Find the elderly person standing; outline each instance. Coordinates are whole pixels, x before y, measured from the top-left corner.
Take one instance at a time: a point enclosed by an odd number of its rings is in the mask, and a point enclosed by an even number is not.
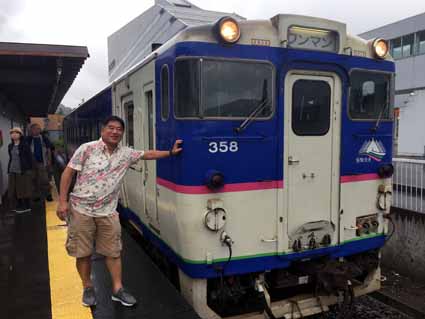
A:
[[[33,155],[33,185],[34,189],[33,198],[37,202],[42,196],[48,201],[52,201],[52,198],[50,190],[50,183],[48,175],[49,168],[51,165],[51,144],[49,140],[42,136],[41,131],[41,127],[37,124],[33,123],[30,127],[30,136],[27,137],[27,142],[30,147],[31,151]]]
[[[171,150],[163,151],[156,150],[140,151],[120,145],[125,126],[124,122],[120,117],[112,116],[104,121],[100,140],[82,144],[76,151],[62,174],[60,185],[60,198],[57,213],[62,220],[68,220],[68,236],[66,247],[69,255],[76,258],[76,266],[84,287],[82,302],[84,306],[95,306],[96,298],[90,275],[91,271],[91,257],[94,246],[97,253],[105,256],[105,261],[112,278],[112,300],[117,301],[126,306],[133,306],[137,300],[123,287],[122,280],[121,251],[121,228],[116,210],[123,177],[131,165],[141,160],[154,160],[176,155],[182,151],[179,145],[182,141],[176,140]],[[77,179],[68,203],[68,192],[74,173],[77,173]]]
[[[25,143],[22,130],[20,128],[16,127],[10,130],[11,142],[8,146],[9,159],[8,168],[9,181],[8,190],[9,199],[12,210],[19,214],[20,213],[31,212],[30,204],[30,200],[32,193],[31,184],[32,173],[31,175],[32,161],[32,155],[29,146]]]

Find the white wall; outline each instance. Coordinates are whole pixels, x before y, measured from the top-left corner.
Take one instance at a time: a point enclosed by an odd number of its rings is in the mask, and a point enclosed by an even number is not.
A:
[[[10,120],[4,117],[0,114],[0,130],[2,131],[3,139],[3,145],[0,149],[0,203],[1,201],[1,196],[5,194],[6,189],[7,177],[7,168],[8,158],[7,149],[7,145],[9,142],[9,138]]]
[[[423,156],[425,151],[425,90],[417,90],[412,94],[396,95],[395,105],[400,108],[399,134],[398,145],[398,155],[408,155]]]
[[[7,99],[4,95],[0,93],[0,129],[2,132],[3,140],[3,144],[0,148],[0,203],[1,205],[2,196],[6,193],[7,187],[8,176],[7,175],[8,155],[7,146],[10,142],[9,131],[12,126],[18,126],[23,128],[25,124],[25,117],[19,110],[16,106],[9,101]]]

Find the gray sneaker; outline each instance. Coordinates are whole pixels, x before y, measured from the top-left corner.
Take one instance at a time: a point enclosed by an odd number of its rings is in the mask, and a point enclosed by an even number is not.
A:
[[[126,290],[124,288],[120,288],[115,294],[112,294],[112,300],[120,302],[122,305],[127,306],[132,306],[136,304],[137,302],[135,298]]]
[[[88,287],[83,290],[82,303],[82,305],[88,307],[95,306],[97,303],[96,298],[95,291],[93,287]]]

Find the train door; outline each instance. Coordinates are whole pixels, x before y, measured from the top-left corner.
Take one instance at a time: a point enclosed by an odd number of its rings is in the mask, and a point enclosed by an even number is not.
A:
[[[339,199],[340,110],[341,97],[341,84],[338,77],[331,74],[309,73],[293,73],[288,74],[285,81],[285,152],[284,156],[285,188],[285,202],[287,217],[287,232],[289,248],[296,251],[316,248],[329,245],[337,240]]]
[[[159,233],[159,220],[157,206],[156,161],[145,161],[145,171],[144,178],[146,202],[145,210],[147,215],[149,216],[149,225],[155,232]],[[143,135],[144,141],[145,149],[151,150],[155,149],[155,110],[153,96],[153,84],[144,85],[143,92],[144,108],[147,114],[144,119],[144,123],[145,131]]]
[[[138,111],[134,102],[132,94],[121,97],[121,117],[125,120],[126,126],[125,132],[123,140],[123,144],[129,147],[140,150],[145,148],[143,142],[140,138],[136,138],[141,135],[141,131],[139,123],[142,123],[143,119],[143,113]],[[141,215],[145,210],[145,194],[143,184],[143,173],[144,168],[142,162],[138,162],[130,167],[124,180],[124,192],[127,204],[129,208],[143,219]]]

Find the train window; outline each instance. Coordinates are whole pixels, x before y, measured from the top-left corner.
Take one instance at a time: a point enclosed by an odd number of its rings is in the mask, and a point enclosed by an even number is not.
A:
[[[124,108],[125,109],[126,121],[127,125],[126,126],[126,135],[127,145],[130,147],[134,147],[134,105],[132,101],[125,103]]]
[[[326,135],[329,130],[330,124],[331,94],[331,88],[327,82],[318,80],[298,80],[293,84],[292,95],[292,128],[295,134],[302,136],[315,136]]]
[[[168,119],[169,115],[169,73],[168,66],[164,65],[161,71],[161,118],[164,122]]]
[[[367,120],[374,120],[378,119],[383,120],[391,118],[391,111],[389,105],[389,91],[391,78],[389,74],[361,71],[357,70],[352,72],[351,73],[351,85],[349,107],[349,114],[352,119]]]
[[[207,59],[186,59],[177,61],[175,67],[175,114],[177,118],[244,118],[250,115],[254,109],[264,103],[258,118],[269,118],[273,111],[273,67],[267,63],[217,60]],[[202,89],[199,87],[202,81]]]
[[[199,117],[200,91],[200,59],[186,59],[184,60],[177,60],[175,64],[175,115],[178,118],[188,118]]]
[[[96,122],[93,122],[91,128],[91,140],[96,140],[97,138],[97,126]]]
[[[265,104],[257,118],[268,118],[272,113],[273,97],[273,69],[271,65],[264,63],[259,63],[235,61],[211,60],[205,60],[202,64],[202,98],[203,104],[202,115],[206,117],[233,117],[237,118],[249,116],[260,104],[265,103]]]
[[[145,94],[145,99],[147,104],[148,112],[148,149],[150,150],[155,149],[154,144],[154,134],[155,134],[154,129],[154,125],[153,104],[153,96],[152,91],[147,91]]]

